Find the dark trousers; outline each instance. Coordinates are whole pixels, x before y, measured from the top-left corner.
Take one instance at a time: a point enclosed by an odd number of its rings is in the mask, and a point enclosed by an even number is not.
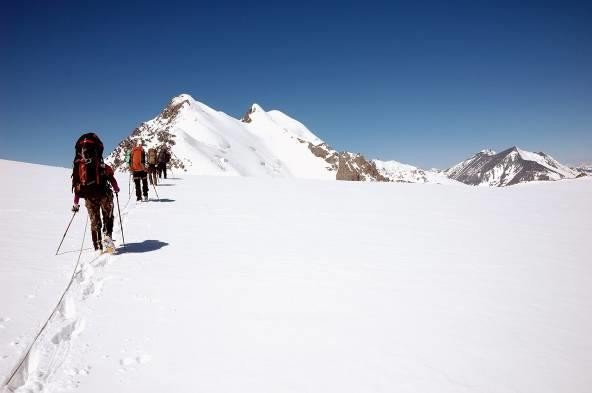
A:
[[[167,172],[166,163],[162,162],[159,162],[158,167],[158,172],[159,178],[162,178],[163,174],[165,179],[167,178]]]
[[[136,197],[139,201],[141,199],[142,195],[146,197],[148,196],[148,185],[147,176],[146,172],[134,172],[134,181],[135,187]],[[140,185],[140,179],[142,182],[142,188]]]

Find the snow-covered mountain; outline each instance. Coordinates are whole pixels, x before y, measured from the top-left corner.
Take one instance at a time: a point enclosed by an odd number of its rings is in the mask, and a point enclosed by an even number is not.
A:
[[[587,176],[592,176],[592,164],[590,164],[582,163],[574,167],[572,167],[572,170],[581,173],[578,175],[579,177],[589,175]]]
[[[168,146],[173,152],[172,166],[192,174],[267,177],[289,177],[319,179],[389,181],[378,172],[375,165],[359,154],[335,151],[301,123],[278,110],[266,111],[257,104],[252,105],[243,118],[239,120],[195,100],[186,93],[173,98],[157,117],[140,125],[130,136],[121,142],[107,159],[114,167],[124,169],[125,152],[142,139],[146,148]]]
[[[232,176],[299,178],[337,180],[430,183],[462,183],[474,185],[504,186],[534,180],[555,180],[575,177],[580,173],[563,165],[544,153],[531,153],[514,147],[498,154],[490,150],[485,150],[445,171],[425,170],[395,161],[370,160],[357,153],[336,151],[300,122],[277,110],[266,111],[254,103],[240,120],[197,101],[186,93],[173,98],[157,117],[143,123],[118,145],[107,159],[116,169],[127,170],[124,162],[125,152],[142,140],[145,148],[167,146],[173,152],[172,168],[182,170],[190,174]]]
[[[395,182],[416,183],[428,183],[451,184],[462,184],[455,180],[448,178],[444,172],[433,169],[431,170],[424,170],[411,165],[401,163],[393,160],[389,161],[373,160],[379,172],[385,177]]]
[[[517,147],[513,147],[496,154],[493,150],[483,150],[470,158],[452,167],[445,172],[449,178],[471,185],[502,186],[508,186],[524,182],[535,181],[557,180],[577,177],[578,173],[542,152],[534,153],[522,150]]]
[[[252,122],[243,122],[197,101],[188,95],[183,94],[174,98],[157,117],[140,125],[131,135],[118,146],[108,159],[116,166],[120,167],[125,155],[125,150],[136,144],[138,139],[142,139],[146,147],[169,146],[173,153],[173,166],[184,169],[187,173],[205,175],[263,176],[280,177],[329,178],[334,177],[333,170],[327,163],[311,154],[305,142],[318,143],[322,142],[301,124],[278,112],[267,113],[256,104],[252,105]]]

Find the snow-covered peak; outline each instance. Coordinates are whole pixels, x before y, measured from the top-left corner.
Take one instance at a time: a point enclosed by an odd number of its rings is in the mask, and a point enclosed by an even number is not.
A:
[[[489,156],[492,156],[496,154],[496,152],[494,150],[490,149],[483,149],[485,150],[481,150],[479,153]]]
[[[265,113],[264,109],[258,104],[256,103],[251,104],[250,113],[256,113],[254,112],[261,113]]]
[[[560,163],[552,157],[542,152],[535,153],[526,151],[516,147],[516,149],[521,158],[527,161],[531,161],[539,164],[544,167],[557,172],[561,175],[566,178],[571,178],[577,176],[577,173],[568,167]]]
[[[546,161],[545,163],[545,158],[550,157],[544,153],[540,152],[531,152],[524,150],[523,150],[518,147],[513,147],[513,151],[515,151],[523,160],[537,162],[541,164],[542,165],[547,165]]]
[[[431,170],[424,170],[411,165],[392,160],[388,161],[376,160],[372,160],[381,174],[392,181],[396,182],[417,183],[428,183],[451,184],[463,184],[447,177],[446,174],[435,169]]]
[[[191,102],[195,102],[196,101],[191,95],[184,93],[172,98],[171,103],[171,104],[175,105],[181,103],[185,101]]]
[[[523,150],[518,147],[513,147],[513,150],[517,152],[521,157],[522,158],[529,161],[537,161],[541,158],[540,157],[537,153],[534,153]]]
[[[160,116],[153,120],[156,120],[160,117],[170,118],[171,117],[179,118],[186,117],[191,117],[197,114],[216,114],[220,112],[201,102],[195,99],[190,94],[181,94],[172,98],[168,106],[163,111]]]
[[[120,144],[107,160],[116,166],[125,168],[125,152],[140,139],[144,142],[145,148],[161,148],[166,145],[173,153],[173,165],[194,174],[213,175],[292,177],[327,179],[335,179],[335,170],[326,162],[312,153],[307,142],[322,142],[302,124],[278,112],[271,115],[258,104],[252,104],[242,121],[214,109],[194,99],[189,94],[182,94],[173,98],[157,117],[144,123],[133,132],[131,136]]]

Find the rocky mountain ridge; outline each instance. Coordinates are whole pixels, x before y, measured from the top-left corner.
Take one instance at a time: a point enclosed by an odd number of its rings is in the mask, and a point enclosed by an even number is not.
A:
[[[534,153],[526,151],[514,146],[499,153],[489,150],[484,150],[462,162],[448,169],[445,173],[450,178],[469,185],[508,186],[524,182],[558,180],[578,177],[578,172],[574,171],[543,152]]]
[[[189,94],[182,94],[173,98],[156,117],[139,125],[128,137],[121,141],[107,159],[117,169],[126,171],[125,154],[141,139],[145,147],[167,147],[174,154],[169,165],[174,169],[195,174],[210,175],[292,177],[354,181],[403,182],[418,183],[462,183],[470,185],[505,186],[531,181],[556,180],[575,177],[585,170],[573,170],[561,164],[545,153],[532,153],[513,147],[500,153],[489,150],[484,150],[445,171],[422,169],[395,161],[370,160],[358,153],[337,151],[309,130],[305,125],[277,110],[266,111],[257,104],[251,105],[242,118],[237,119],[195,100]]]

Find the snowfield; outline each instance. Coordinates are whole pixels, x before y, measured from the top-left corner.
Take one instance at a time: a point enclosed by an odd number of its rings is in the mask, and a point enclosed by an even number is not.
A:
[[[74,280],[25,361],[6,387],[10,375],[60,299],[76,265],[86,222],[85,208],[75,218],[58,256],[53,256],[71,215],[70,170],[0,160],[0,171],[7,186],[0,188],[0,391],[9,392],[339,392],[459,392],[590,393],[592,385],[592,269],[590,253],[592,178],[523,184],[506,188],[455,187],[451,185],[325,181],[321,180],[195,176],[176,173],[157,188],[160,202],[151,188],[150,202],[138,204],[128,200],[128,177],[119,174],[120,196],[126,243],[118,255],[96,257],[88,233]],[[118,216],[114,236],[121,243]]]

